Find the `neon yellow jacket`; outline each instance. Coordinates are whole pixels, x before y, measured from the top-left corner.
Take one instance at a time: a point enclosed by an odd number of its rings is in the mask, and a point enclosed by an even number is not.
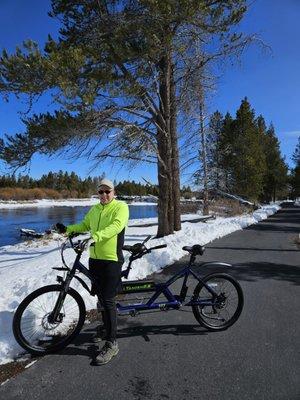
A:
[[[109,204],[103,205],[100,203],[92,207],[85,216],[82,222],[67,227],[67,233],[77,232],[78,233],[90,231],[95,244],[90,246],[90,257],[96,259],[118,261],[124,262],[123,261],[122,247],[124,243],[125,226],[128,224],[129,212],[128,206],[125,202],[114,199]]]

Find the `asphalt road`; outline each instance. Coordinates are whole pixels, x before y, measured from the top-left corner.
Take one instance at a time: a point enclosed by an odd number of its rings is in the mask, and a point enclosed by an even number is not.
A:
[[[0,388],[0,399],[9,399],[120,400],[126,399],[181,400],[203,399],[216,400],[300,400],[300,337],[299,333],[300,321],[299,305],[300,269],[299,247],[295,242],[300,232],[300,207],[288,205],[280,211],[263,222],[210,243],[202,259],[206,261],[216,260],[232,263],[234,267],[227,271],[238,279],[244,291],[245,301],[243,313],[237,323],[226,331],[214,333],[208,332],[199,326],[189,308],[176,311],[154,313],[135,317],[120,317],[119,322],[119,354],[112,362],[104,366],[92,366],[91,362],[97,348],[89,341],[95,330],[94,325],[87,326],[74,344],[70,345],[64,352],[39,359],[34,365],[8,382]],[[186,259],[182,259],[155,278],[162,279],[181,268]],[[213,272],[207,268],[203,273]]]

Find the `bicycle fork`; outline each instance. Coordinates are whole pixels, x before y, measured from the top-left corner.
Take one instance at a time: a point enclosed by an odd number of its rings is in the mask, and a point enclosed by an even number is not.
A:
[[[60,282],[62,283],[60,292],[55,305],[52,312],[49,314],[48,318],[48,322],[54,324],[52,323],[62,322],[62,320],[64,316],[61,312],[61,310],[63,306],[65,298],[69,289],[70,284],[73,277],[71,272],[69,272],[65,280]]]

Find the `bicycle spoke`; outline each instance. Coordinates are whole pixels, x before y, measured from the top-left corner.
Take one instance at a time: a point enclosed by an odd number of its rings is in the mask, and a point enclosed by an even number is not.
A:
[[[26,342],[38,349],[46,349],[54,345],[58,345],[61,341],[70,336],[77,326],[80,318],[80,311],[78,303],[75,298],[68,294],[66,296],[59,314],[56,321],[49,320],[49,317],[55,306],[59,297],[60,291],[58,290],[52,290],[54,291],[45,292],[34,298],[25,310],[20,320],[20,329],[22,336]]]
[[[201,324],[203,322],[205,326],[213,330],[224,329],[224,327],[231,325],[235,320],[236,313],[241,311],[240,298],[240,294],[237,289],[237,285],[235,281],[225,275],[220,274],[212,277],[206,281],[206,284],[213,289],[217,297],[215,297],[208,291],[204,285],[199,286],[199,292],[196,294],[200,303],[199,305],[193,307],[194,314]],[[204,303],[209,301],[210,298],[212,302],[212,305],[201,305],[201,301]]]

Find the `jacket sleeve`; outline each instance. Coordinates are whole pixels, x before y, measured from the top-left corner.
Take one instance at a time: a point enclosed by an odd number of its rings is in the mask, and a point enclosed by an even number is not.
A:
[[[105,228],[96,232],[92,235],[94,241],[98,243],[109,239],[118,234],[124,229],[128,222],[129,214],[129,209],[127,204],[125,203],[121,203],[111,224],[109,225]]]
[[[90,211],[89,211],[81,222],[77,224],[69,225],[67,227],[67,231],[66,231],[68,234],[73,232],[80,233],[86,232],[90,230]]]

